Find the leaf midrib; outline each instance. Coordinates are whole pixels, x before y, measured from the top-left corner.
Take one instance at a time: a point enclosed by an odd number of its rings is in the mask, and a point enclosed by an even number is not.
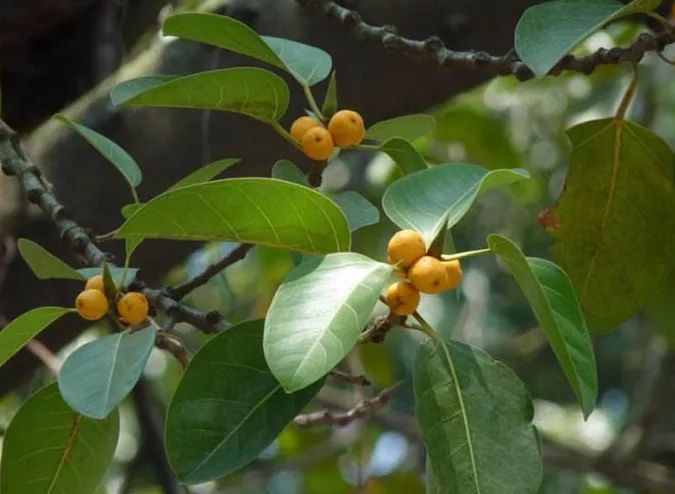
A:
[[[68,457],[74,446],[77,435],[83,416],[76,413],[74,416],[74,420],[69,432],[68,438],[62,454],[57,465],[57,467],[51,480],[47,490],[47,494],[51,494],[55,486],[61,472],[66,463]]]

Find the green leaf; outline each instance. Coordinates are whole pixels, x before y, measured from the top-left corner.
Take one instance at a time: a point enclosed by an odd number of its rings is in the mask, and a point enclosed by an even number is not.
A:
[[[382,199],[384,211],[391,220],[402,229],[411,229],[422,233],[428,243],[432,241],[442,229],[445,223],[449,229],[463,217],[475,200],[480,192],[494,188],[509,185],[529,178],[527,171],[522,169],[502,169],[490,171],[472,164],[457,163],[441,165],[411,174],[393,183],[387,190]]]
[[[134,197],[136,197],[136,193],[133,189],[142,183],[142,173],[137,163],[123,148],[113,141],[105,136],[87,127],[72,121],[62,114],[58,114],[54,118],[68,125],[73,129],[81,136],[121,173],[133,190]]]
[[[524,13],[518,22],[515,33],[515,49],[522,61],[538,76],[546,75],[557,63],[579,43],[606,24],[615,19],[639,12],[648,12],[655,9],[660,4],[660,0],[635,0],[626,5],[614,0],[557,0],[529,7]]]
[[[429,167],[423,157],[411,143],[405,139],[394,137],[382,144],[379,149],[391,157],[391,158],[397,165],[403,174],[411,174],[420,171],[425,170]]]
[[[326,118],[330,118],[337,112],[338,108],[338,97],[337,88],[336,71],[333,71],[331,76],[322,107],[321,111]]]
[[[332,62],[330,56],[324,51],[314,47],[291,41],[272,37],[261,37],[247,25],[232,18],[216,14],[202,13],[185,13],[169,17],[164,24],[163,34],[205,43],[249,56],[286,70],[302,84],[312,85],[324,79],[330,72]]]
[[[127,219],[134,214],[133,213],[142,208],[144,204],[142,203],[131,203],[133,204],[128,204],[122,207],[121,212],[122,216],[126,219]]]
[[[354,191],[345,191],[338,194],[331,196],[332,200],[341,208],[347,219],[351,231],[353,232],[366,226],[378,223],[380,218],[378,209],[359,193]]]
[[[174,184],[166,191],[169,191],[199,183],[207,182],[219,175],[232,166],[240,162],[242,160],[238,158],[228,158],[219,160],[205,165],[190,174]]]
[[[115,106],[120,105],[147,91],[176,79],[181,76],[169,75],[156,75],[152,76],[147,76],[126,81],[113,88],[110,94],[111,101]]]
[[[263,321],[250,321],[236,326],[208,341],[193,358],[175,392],[168,410],[165,436],[169,461],[180,479],[190,484],[213,480],[240,468],[254,459],[274,440],[285,426],[304,408],[320,389],[322,382],[293,394],[286,394],[268,368],[262,353]]]
[[[61,279],[84,280],[83,276],[76,270],[49,252],[38,244],[25,238],[20,238],[17,243],[18,250],[22,257],[29,266],[38,279]]]
[[[153,199],[132,215],[118,230],[117,238],[157,238],[191,240],[215,240],[247,242],[319,254],[346,250],[350,248],[350,234],[347,221],[337,205],[318,192],[308,188],[280,180],[264,178],[242,178],[238,179],[227,179],[194,185],[165,193]]]
[[[272,169],[272,177],[281,180],[283,180],[301,185],[306,186],[308,185],[305,173],[291,161],[286,159],[276,161]]]
[[[553,247],[553,257],[570,275],[591,330],[597,332],[614,328],[640,311],[652,294],[675,266],[675,223],[674,153],[662,139],[650,131],[633,123],[611,119],[583,123],[570,129],[568,133],[572,146],[569,171],[565,187],[552,214],[557,227],[550,230],[556,242]]]
[[[357,254],[339,253],[308,260],[292,271],[279,288],[271,304],[265,324],[264,346],[265,356],[270,369],[286,391],[291,392],[305,387],[320,379],[344,358],[356,342],[392,272],[392,267]]]
[[[117,293],[117,286],[112,276],[112,274],[107,262],[105,260],[102,265],[102,276],[103,280],[104,292],[106,296],[109,300],[114,300]]]
[[[2,459],[0,463],[0,489],[3,494],[18,494],[93,493],[101,483],[113,458],[119,436],[119,416],[117,412],[102,421],[92,420],[72,411],[61,398],[56,384],[52,383],[33,394],[13,418],[3,438]]]
[[[414,114],[397,117],[378,122],[367,129],[366,138],[384,142],[392,138],[396,137],[410,141],[413,141],[431,132],[434,128],[436,124],[434,116],[425,114]]]
[[[59,374],[58,383],[61,394],[71,408],[88,417],[102,419],[108,416],[130,392],[140,378],[155,341],[155,330],[151,327],[131,333],[125,332],[105,336],[84,345],[73,352],[65,361]]]
[[[416,403],[416,414],[440,494],[535,494],[542,479],[542,462],[538,434],[532,423],[533,405],[523,384],[511,370],[482,351],[457,342],[445,343],[428,340],[417,350],[414,372],[414,388]]]
[[[127,268],[125,278],[125,269],[118,267],[109,265],[108,268],[115,284],[120,288],[124,277],[125,284],[129,284],[136,276],[139,270],[136,268]],[[76,271],[82,275],[84,279],[88,279],[94,276],[102,274],[102,269],[99,267],[95,267],[91,268],[82,268]]]
[[[23,347],[49,325],[64,315],[72,311],[73,309],[58,307],[41,307],[32,310],[21,315],[12,321],[0,331],[0,367],[3,365]]]
[[[151,80],[134,80],[123,82],[113,90],[111,96],[115,104],[124,104],[137,106],[166,107],[229,111],[240,113],[267,122],[276,121],[285,114],[289,101],[289,93],[288,86],[281,78],[270,72],[262,69],[246,67],[214,70],[185,76],[177,76],[170,79],[156,77]]]
[[[488,240],[489,247],[507,266],[523,291],[563,370],[582,407],[585,417],[591,413],[597,400],[597,374],[592,342],[572,284],[565,272],[557,265],[544,259],[525,257],[519,248],[508,239],[499,235],[489,235]]]

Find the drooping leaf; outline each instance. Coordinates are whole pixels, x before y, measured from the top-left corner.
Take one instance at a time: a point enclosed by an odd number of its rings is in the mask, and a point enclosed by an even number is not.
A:
[[[336,71],[334,70],[331,75],[321,111],[326,118],[330,118],[337,112],[338,108],[338,97],[337,88]]]
[[[424,236],[427,242],[431,242],[441,230],[445,223],[449,229],[464,216],[480,192],[498,187],[502,187],[529,178],[527,171],[520,169],[502,169],[490,171],[472,164],[457,163],[440,165],[407,176],[393,183],[387,190],[382,199],[384,211],[391,220],[402,229],[410,229],[418,231]]]
[[[21,315],[12,321],[0,331],[0,367],[3,365],[23,347],[49,325],[64,315],[72,311],[73,309],[58,307],[40,307],[27,312]]]
[[[391,266],[374,261],[362,255],[350,253],[340,253],[308,260],[292,271],[279,288],[271,304],[265,324],[264,345],[265,356],[270,369],[286,391],[291,392],[305,387],[317,381],[342,360],[355,344],[373,309],[392,271]]]
[[[322,382],[288,395],[270,372],[262,353],[263,321],[250,321],[236,326],[208,341],[193,358],[174,394],[167,413],[166,435],[168,459],[180,479],[190,484],[212,480],[225,475],[247,464],[272,442],[286,425],[301,411],[320,389]]]
[[[568,53],[578,44],[591,34],[612,20],[639,12],[649,12],[659,6],[661,0],[635,0],[625,5],[615,0],[555,0],[530,7],[524,13],[518,22],[515,33],[515,47],[519,56],[537,76],[545,75]]]
[[[276,161],[272,169],[272,177],[278,179],[283,180],[305,186],[309,185],[308,184],[305,173],[291,161],[286,159]]]
[[[395,137],[390,139],[380,146],[380,150],[390,156],[399,168],[403,174],[411,174],[420,171],[425,170],[429,167],[423,157],[409,141]]]
[[[199,183],[207,182],[219,175],[232,166],[240,162],[240,158],[228,158],[219,160],[206,164],[174,184],[166,191],[169,191]]]
[[[0,491],[4,494],[94,493],[103,480],[116,448],[119,431],[119,416],[116,412],[103,421],[94,420],[83,416],[71,410],[61,397],[56,384],[52,383],[33,394],[13,418],[3,439],[2,458],[0,465]]]
[[[558,227],[550,230],[556,242],[553,247],[553,257],[570,275],[591,330],[597,332],[609,330],[636,314],[675,266],[675,214],[675,193],[673,167],[675,160],[673,152],[663,140],[650,131],[633,123],[612,119],[586,122],[567,131],[572,144],[570,167],[565,187],[552,214]]]
[[[544,259],[525,257],[518,247],[507,238],[497,235],[489,235],[488,240],[489,247],[504,263],[510,270],[529,302],[535,315],[551,346],[569,382],[577,397],[586,417],[593,411],[597,398],[597,374],[592,342],[572,283],[564,271],[557,265]]]
[[[280,180],[264,178],[241,178],[220,180],[190,186],[165,193],[151,200],[129,218],[119,229],[116,236],[120,238],[160,238],[190,240],[212,240],[235,241],[260,244],[319,254],[348,250],[350,246],[350,233],[346,219],[337,205],[318,192],[308,188]]]
[[[150,327],[132,333],[126,332],[105,336],[84,345],[73,352],[65,361],[59,374],[58,383],[61,394],[70,407],[85,416],[100,419],[107,417],[127,395],[135,385],[142,373],[155,341],[155,329]]]
[[[22,257],[29,266],[37,278],[42,280],[47,279],[62,279],[83,280],[84,278],[79,272],[49,252],[38,244],[25,238],[22,238],[17,241],[17,248]]]
[[[288,86],[280,77],[263,69],[243,67],[208,71],[185,76],[175,76],[170,79],[154,77],[150,80],[143,79],[123,82],[112,91],[111,96],[115,104],[124,104],[136,106],[187,108],[237,112],[267,122],[276,121],[285,114],[289,101],[289,93]]]
[[[359,193],[354,191],[346,191],[331,196],[332,200],[341,208],[346,217],[352,232],[369,225],[375,224],[379,222],[379,213],[378,209]]]
[[[533,494],[537,492],[542,478],[542,462],[538,434],[532,423],[533,405],[523,384],[511,370],[482,351],[459,342],[439,342],[430,339],[417,350],[414,373],[414,389],[416,401],[416,414],[440,494]]]
[[[332,64],[330,56],[325,52],[317,48],[288,40],[270,37],[261,37],[247,25],[232,18],[220,15],[207,13],[185,13],[172,16],[166,20],[163,30],[164,34],[201,42],[249,56],[286,70],[302,84],[310,86],[326,78],[330,71]]]
[[[133,189],[142,183],[142,172],[135,160],[119,145],[107,137],[85,126],[72,121],[62,114],[58,114],[54,118],[68,125],[81,136],[118,170]]]
[[[383,142],[395,137],[407,140],[412,141],[429,133],[433,130],[436,124],[434,116],[426,114],[413,114],[393,118],[376,123],[367,129],[366,138],[376,140]]]
[[[114,282],[118,287],[121,286],[123,281],[127,284],[134,280],[138,272],[138,268],[127,268],[126,277],[124,268],[109,265],[108,268]],[[95,268],[82,268],[77,270],[86,280],[94,276],[102,274],[102,270],[99,266]]]

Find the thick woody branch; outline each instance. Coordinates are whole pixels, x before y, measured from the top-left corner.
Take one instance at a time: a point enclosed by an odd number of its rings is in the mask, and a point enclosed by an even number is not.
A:
[[[308,9],[318,11],[337,21],[347,29],[353,31],[360,40],[381,44],[385,50],[419,61],[431,61],[442,67],[449,68],[468,68],[484,70],[497,75],[515,75],[519,80],[524,81],[533,78],[534,74],[518,57],[513,50],[502,56],[496,56],[483,51],[457,51],[447,48],[442,40],[435,36],[422,40],[415,40],[398,35],[395,26],[376,26],[366,23],[357,12],[343,7],[331,0],[295,0],[300,5]],[[623,48],[600,49],[588,56],[578,57],[571,55],[566,56],[550,71],[548,75],[558,75],[565,71],[574,71],[590,75],[598,66],[623,63],[635,64],[641,60],[645,53],[652,51],[660,52],[668,45],[675,42],[675,30],[671,28],[657,34],[643,33],[630,46]]]
[[[68,211],[58,200],[54,194],[51,186],[42,175],[39,169],[30,161],[21,148],[18,136],[4,121],[0,120],[0,164],[4,173],[9,176],[16,176],[29,201],[39,207],[55,225],[62,241],[89,266],[100,266],[105,261],[110,261],[112,256],[104,252],[92,241],[89,232],[75,222]],[[164,312],[178,322],[186,322],[205,332],[213,333],[222,331],[226,324],[217,312],[204,313],[179,302],[164,291],[149,288],[140,280],[132,285],[144,293],[153,307]]]
[[[402,383],[400,382],[392,386],[386,388],[374,397],[362,401],[349,410],[342,412],[332,412],[328,410],[324,410],[296,416],[294,420],[294,424],[302,427],[309,427],[323,425],[330,425],[345,426],[356,420],[366,417],[375,412],[381,409],[386,405]]]

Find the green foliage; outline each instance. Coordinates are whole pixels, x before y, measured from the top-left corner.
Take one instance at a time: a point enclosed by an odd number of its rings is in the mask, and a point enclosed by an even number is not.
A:
[[[167,189],[167,192],[192,185],[209,181],[216,177],[232,166],[240,162],[241,160],[237,158],[226,158],[209,163],[199,168],[187,176],[177,182]]]
[[[285,280],[276,293],[265,321],[264,350],[267,362],[272,372],[287,392],[301,389],[319,380],[344,358],[356,342],[392,272],[391,267],[357,254],[341,253],[306,261],[294,270]]]
[[[186,76],[142,78],[121,83],[111,92],[113,103],[140,106],[186,108],[237,112],[269,123],[278,121],[285,113],[289,102],[289,93],[288,86],[281,78],[266,70],[255,68],[233,68],[208,71]]]
[[[50,253],[38,244],[25,238],[22,238],[17,241],[17,248],[22,257],[31,269],[37,278],[42,280],[47,279],[61,279],[84,280],[84,276],[76,270]]]
[[[354,191],[345,191],[331,196],[331,198],[342,210],[346,217],[351,231],[353,232],[366,226],[378,223],[380,218],[379,210],[360,194]]]
[[[433,130],[436,124],[434,117],[426,114],[414,114],[394,118],[378,122],[367,129],[366,138],[384,142],[395,137],[411,141],[428,134]]]
[[[338,111],[338,93],[337,86],[336,71],[333,71],[330,78],[328,87],[321,110],[322,114],[327,118],[329,118]]]
[[[64,115],[58,114],[54,118],[68,125],[82,137],[119,171],[131,187],[132,194],[137,201],[135,188],[140,185],[142,178],[142,173],[137,163],[123,148],[105,136],[83,125],[74,122]]]
[[[674,267],[675,236],[675,215],[663,213],[675,211],[675,188],[673,184],[674,153],[663,140],[648,130],[633,123],[615,119],[604,119],[584,123],[569,129],[568,133],[572,146],[571,162],[565,188],[553,212],[554,224],[550,231],[556,241],[553,247],[554,258],[569,274],[577,290],[581,304],[591,329],[596,332],[609,330],[636,314]]]
[[[558,61],[584,39],[604,25],[617,18],[640,12],[648,12],[655,9],[660,4],[660,0],[634,0],[627,5],[615,0],[556,0],[529,7],[517,23],[515,35],[515,47],[519,56],[537,76],[544,76],[555,66]]]
[[[0,490],[5,494],[86,493],[93,493],[102,481],[117,445],[119,429],[119,417],[116,411],[103,421],[92,420],[72,411],[60,396],[56,384],[52,383],[36,392],[15,415],[3,439],[2,458],[0,464]]]
[[[58,383],[61,394],[70,407],[85,416],[100,419],[107,417],[129,393],[140,378],[155,341],[155,330],[151,327],[131,333],[123,332],[105,336],[84,345],[73,352],[65,361],[59,374]]]
[[[531,422],[533,415],[533,405],[524,386],[511,370],[482,351],[457,342],[439,342],[430,339],[419,347],[415,360],[414,385],[417,417],[438,487],[438,492],[442,494],[470,493],[495,494],[533,494],[537,492],[542,476],[542,462],[538,434]]]
[[[530,257],[526,258],[517,246],[507,238],[497,235],[489,235],[488,240],[489,247],[504,263],[510,270],[529,302],[562,368],[580,403],[585,416],[590,415],[596,403],[598,389],[596,367],[591,339],[572,284],[565,272],[558,266],[547,260]]]
[[[263,321],[252,321],[240,324],[208,341],[193,358],[173,396],[167,415],[166,433],[168,457],[179,478],[190,484],[203,482],[226,475],[251,461],[276,438],[281,431],[309,402],[317,393],[323,382],[288,395],[270,372],[262,353],[263,335]]]
[[[410,174],[427,169],[427,164],[423,157],[409,141],[397,137],[393,137],[382,144],[379,148],[379,150],[389,155],[396,164],[403,174]]]
[[[524,169],[506,169],[489,171],[475,165],[459,163],[441,165],[409,175],[397,181],[388,188],[383,197],[382,202],[385,213],[399,228],[420,231],[429,245],[444,227],[450,228],[458,222],[468,210],[480,192],[520,181],[530,177]]]
[[[331,56],[317,48],[289,40],[271,37],[262,37],[246,25],[230,17],[204,13],[187,13],[170,16],[164,24],[164,34],[201,42],[249,56],[286,70],[303,85],[311,86],[325,79],[330,72],[332,65]]]
[[[4,365],[8,360],[49,325],[64,315],[74,310],[60,307],[40,307],[24,313],[12,321],[0,331],[0,366]]]
[[[134,280],[138,272],[138,268],[121,268],[108,265],[107,268],[111,275],[114,284],[119,287],[122,286],[123,281],[127,284]],[[103,273],[102,269],[98,267],[94,268],[82,268],[77,270],[86,280],[92,277]]]

